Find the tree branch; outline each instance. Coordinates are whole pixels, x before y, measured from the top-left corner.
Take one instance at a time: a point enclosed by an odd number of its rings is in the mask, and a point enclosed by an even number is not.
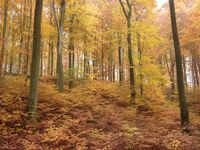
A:
[[[123,0],[119,0],[121,6],[123,10],[125,17],[128,18],[128,14],[122,1]]]

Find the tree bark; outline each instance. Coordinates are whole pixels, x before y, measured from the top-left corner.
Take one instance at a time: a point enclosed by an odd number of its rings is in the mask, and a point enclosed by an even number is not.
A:
[[[140,95],[143,96],[143,80],[142,67],[143,63],[142,62],[142,48],[140,36],[141,35],[137,34],[137,40],[138,44],[137,42],[138,46],[138,55],[139,69],[139,79],[140,91]]]
[[[32,0],[29,0],[28,3],[29,8],[30,6],[29,11],[29,19],[28,30],[28,34],[26,46],[26,52],[25,59],[24,70],[24,74],[28,75],[29,73],[29,62],[30,56],[31,42],[32,27]]]
[[[57,49],[57,87],[60,92],[63,92],[64,88],[64,83],[63,70],[62,49],[63,48],[62,43],[64,27],[64,22],[65,14],[66,4],[65,0],[61,0],[60,15],[60,17],[59,22],[56,16],[55,7],[55,3],[53,0],[53,4],[54,16],[58,32]]]
[[[2,44],[0,58],[0,78],[3,77],[3,70],[4,58],[5,48],[5,44],[6,40],[5,42],[6,35],[7,23],[8,9],[8,0],[4,0],[4,17],[3,24],[3,28],[2,33],[3,31],[2,38]]]
[[[74,87],[74,71],[75,73],[74,66],[74,61],[75,57],[74,50],[74,31],[73,33],[74,28],[73,23],[74,25],[74,17],[75,17],[73,13],[70,17],[69,33],[69,48],[68,46],[69,50],[69,82],[68,86],[70,90],[71,89]],[[71,10],[71,5],[70,8]]]
[[[13,63],[13,52],[15,44],[15,33],[13,33],[12,38],[12,44],[10,56],[10,64],[9,73],[12,73]]]
[[[36,0],[35,9],[34,23],[33,40],[33,51],[32,58],[31,71],[30,86],[29,97],[28,112],[33,115],[34,115],[36,111],[36,107],[38,96],[38,85],[39,73],[40,55],[41,37],[41,20],[42,14],[43,0]]]
[[[124,79],[124,75],[123,64],[123,57],[124,53],[123,55],[123,50],[121,46],[121,37],[119,34],[118,39],[119,39],[118,52],[118,56],[119,70],[119,79],[120,85]]]
[[[119,0],[119,1],[124,13],[124,15],[127,21],[127,37],[128,49],[128,53],[129,67],[130,83],[130,90],[132,102],[134,105],[136,96],[135,85],[135,79],[134,66],[133,57],[132,42],[131,29],[131,25],[132,9],[132,5],[130,1],[128,0],[126,0],[127,8],[129,10],[126,10],[125,4],[123,4],[122,0]]]
[[[183,61],[183,65],[184,77],[184,81],[186,89],[187,89],[188,84],[187,83],[187,69],[186,66],[187,66],[186,62],[187,64],[186,59],[183,55],[182,59]]]
[[[177,75],[177,84],[178,88],[179,102],[180,108],[181,126],[183,127],[184,131],[187,131],[188,129],[187,127],[189,123],[189,114],[186,99],[185,94],[185,90],[183,76],[182,64],[181,53],[180,47],[179,38],[177,27],[176,18],[176,14],[175,10],[174,1],[173,0],[169,0],[170,11],[171,17],[171,25],[172,29],[173,37],[175,52],[176,63]]]

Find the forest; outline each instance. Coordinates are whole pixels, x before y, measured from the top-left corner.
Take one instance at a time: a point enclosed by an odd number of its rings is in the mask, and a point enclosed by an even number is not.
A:
[[[200,0],[0,0],[0,150],[104,150],[200,150],[200,13]]]

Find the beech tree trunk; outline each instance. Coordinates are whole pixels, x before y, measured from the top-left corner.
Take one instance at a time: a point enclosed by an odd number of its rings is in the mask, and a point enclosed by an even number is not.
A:
[[[123,51],[121,44],[121,35],[118,36],[119,41],[118,50],[118,56],[119,70],[119,79],[120,85],[124,79],[124,75],[123,62],[123,54],[124,56]]]
[[[131,29],[131,25],[132,9],[132,5],[130,1],[128,0],[126,0],[126,3],[127,7],[125,7],[125,4],[121,1],[123,0],[119,0],[120,4],[122,8],[127,21],[127,38],[128,48],[128,52],[129,68],[130,84],[130,90],[132,102],[135,103],[136,94],[135,87],[135,79],[134,66],[133,57],[132,42]]]
[[[28,33],[26,47],[25,63],[24,68],[24,72],[27,76],[29,73],[29,63],[30,59],[29,61],[30,57],[31,42],[32,27],[32,0],[30,0],[28,1],[29,11],[29,20],[28,29]]]
[[[74,34],[73,30],[74,32],[74,28],[73,26],[75,17],[73,13],[70,17],[69,33],[69,47],[68,45],[69,51],[69,82],[68,86],[70,90],[71,89],[74,87],[74,71],[75,73],[74,66],[75,57],[74,50],[74,35],[72,34]],[[71,9],[71,5],[70,8],[68,9]]]
[[[119,68],[119,82],[121,83],[123,80],[123,74],[122,61],[122,48],[120,45],[118,48],[118,54]]]
[[[179,37],[177,27],[176,18],[176,14],[175,10],[174,1],[173,0],[169,0],[170,11],[171,17],[171,25],[172,29],[173,37],[175,52],[176,65],[177,77],[177,84],[178,88],[179,102],[180,108],[181,126],[183,127],[184,131],[187,131],[188,129],[189,120],[189,116],[187,104],[185,95],[185,91],[183,75],[182,65],[181,52],[180,48]]]
[[[183,66],[184,76],[184,80],[186,88],[186,90],[188,85],[187,82],[187,72],[186,68],[187,70],[186,65],[187,61],[186,63],[186,58],[182,57],[183,62]]]
[[[72,89],[74,85],[74,41],[73,37],[72,33],[73,35],[72,31],[72,27],[70,27],[70,32],[71,36],[70,34],[69,47],[69,86],[68,84],[70,90],[71,89]]]
[[[142,65],[142,48],[141,41],[139,33],[137,36],[137,40],[138,44],[137,42],[138,46],[138,55],[139,69],[139,79],[140,91],[140,95],[143,96],[143,80],[142,67],[143,63]]]
[[[13,52],[15,44],[15,33],[13,33],[12,38],[12,43],[10,57],[10,64],[9,73],[12,73],[13,63],[13,59],[14,55],[13,57]]]
[[[63,48],[62,43],[63,34],[64,26],[64,22],[65,14],[66,4],[65,0],[61,0],[60,15],[60,17],[59,22],[56,16],[55,6],[55,2],[53,0],[53,4],[54,16],[57,28],[58,33],[57,48],[57,87],[60,92],[62,92],[64,89],[64,83],[63,70],[62,49]]]
[[[33,47],[32,60],[31,69],[30,86],[29,97],[28,112],[33,115],[34,115],[36,111],[36,107],[38,96],[38,87],[39,71],[40,59],[40,55],[41,37],[41,19],[42,14],[43,0],[36,0],[35,9],[34,23],[33,40]]]
[[[4,58],[5,48],[6,40],[5,42],[6,35],[7,23],[8,9],[8,0],[4,0],[4,17],[3,24],[3,28],[2,33],[3,31],[2,38],[2,42],[1,42],[2,44],[0,58],[0,78],[3,77],[3,70]]]

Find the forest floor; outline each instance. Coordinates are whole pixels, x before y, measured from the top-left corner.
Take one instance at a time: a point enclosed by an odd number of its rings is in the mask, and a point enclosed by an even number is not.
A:
[[[110,83],[102,81],[79,81],[74,90],[65,90],[62,94],[56,91],[54,83],[47,78],[41,79],[39,89],[38,111],[36,121],[29,120],[26,111],[28,96],[28,86],[23,77],[13,77],[9,76],[0,82],[0,149],[35,150],[55,149],[76,150],[165,150],[178,150],[200,150],[200,111],[197,111],[200,104],[190,105],[191,111],[190,115],[191,125],[191,134],[183,134],[180,129],[180,122],[178,105],[174,102],[166,101],[160,92],[156,93],[157,90],[149,89],[144,100],[138,100],[136,107],[130,106],[130,102],[128,94],[128,88],[124,86],[120,87],[117,83]]]

